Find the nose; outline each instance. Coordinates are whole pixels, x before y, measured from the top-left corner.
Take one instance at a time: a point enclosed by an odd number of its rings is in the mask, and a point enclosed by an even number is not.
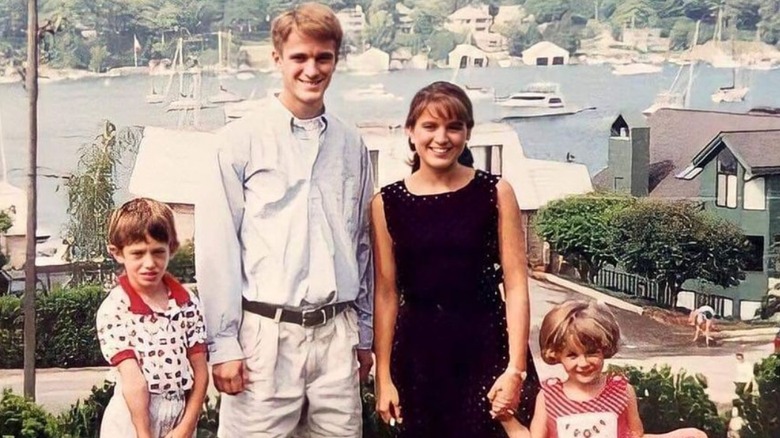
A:
[[[317,76],[319,72],[317,68],[316,61],[315,59],[310,59],[305,63],[304,68],[304,73],[307,77],[312,78],[316,77]]]
[[[154,258],[152,254],[150,253],[146,253],[142,259],[142,263],[144,267],[150,267],[154,266]]]
[[[436,130],[434,138],[435,142],[439,144],[445,144],[449,141],[446,134],[446,128],[440,128]]]
[[[576,363],[578,367],[583,367],[587,366],[587,360],[585,356],[583,355],[581,355],[577,357],[577,359]]]

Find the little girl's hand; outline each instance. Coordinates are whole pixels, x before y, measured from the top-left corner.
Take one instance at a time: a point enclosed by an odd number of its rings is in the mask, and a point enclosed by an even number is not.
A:
[[[694,428],[685,428],[683,429],[678,429],[669,433],[664,435],[665,438],[707,438],[707,434],[698,429]]]
[[[179,425],[172,430],[167,434],[166,434],[164,438],[192,438],[194,431],[188,430],[181,425]]]

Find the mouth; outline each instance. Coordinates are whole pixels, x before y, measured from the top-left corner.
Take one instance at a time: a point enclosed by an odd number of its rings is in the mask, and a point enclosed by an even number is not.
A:
[[[309,80],[299,79],[298,81],[306,85],[311,86],[317,86],[321,84],[324,80],[324,79],[313,80]]]
[[[429,149],[438,155],[443,155],[448,153],[452,148],[448,147],[443,147],[429,146]]]

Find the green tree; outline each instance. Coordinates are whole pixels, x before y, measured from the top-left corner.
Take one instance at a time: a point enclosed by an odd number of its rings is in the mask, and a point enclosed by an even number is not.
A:
[[[540,210],[534,224],[537,233],[550,244],[552,250],[559,254],[577,269],[582,280],[591,282],[602,268],[608,264],[616,264],[616,259],[612,243],[614,232],[612,224],[617,215],[629,208],[635,201],[629,197],[609,195],[589,194],[590,195],[574,196],[552,202]]]
[[[114,207],[113,197],[117,187],[115,181],[115,171],[128,147],[128,143],[117,140],[116,126],[105,120],[102,131],[93,142],[82,147],[80,159],[75,172],[66,183],[68,195],[68,206],[67,211],[70,217],[67,226],[68,237],[71,244],[71,256],[74,261],[86,261],[99,260],[108,257],[106,246],[107,239],[106,232],[107,219]]]
[[[385,11],[378,11],[371,14],[365,27],[364,32],[366,39],[372,46],[387,52],[393,51],[394,47],[395,30],[396,28],[392,13]]]
[[[428,45],[430,49],[429,54],[429,59],[436,61],[448,59],[448,54],[454,49],[456,45],[464,42],[464,36],[445,30],[438,30],[432,34],[428,40]]]
[[[612,250],[619,263],[626,271],[658,281],[664,288],[667,298],[671,303],[686,280],[700,279],[721,287],[736,286],[744,277],[743,269],[747,259],[747,241],[739,228],[734,224],[712,217],[701,211],[697,205],[686,201],[672,202],[653,200],[642,200],[622,213],[614,222],[614,237]]]
[[[649,0],[628,0],[619,3],[611,17],[611,21],[616,25],[645,26],[651,25],[657,20],[658,15]]]
[[[780,364],[780,355],[774,354],[765,358],[754,366],[754,377],[758,387],[758,395],[751,393],[738,394],[741,398],[734,403],[739,408],[741,416],[745,422],[744,426],[740,433],[740,438],[772,438],[780,436],[780,421],[777,416],[780,411]]]

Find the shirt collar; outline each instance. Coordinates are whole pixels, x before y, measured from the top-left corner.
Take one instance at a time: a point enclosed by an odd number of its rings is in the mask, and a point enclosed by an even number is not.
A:
[[[295,125],[295,121],[298,120],[282,103],[276,95],[272,97],[270,97],[272,109],[272,111],[270,111],[271,117],[277,117],[280,119],[274,119],[281,121],[283,120],[288,123],[290,132],[294,132]],[[321,118],[323,125],[322,132],[324,132],[328,129],[330,115],[326,106],[323,110],[323,113],[317,117]]]
[[[119,284],[130,300],[130,305],[129,309],[131,313],[138,314],[144,314],[149,315],[153,313],[152,309],[149,306],[132,286],[126,274],[119,277]],[[188,291],[171,275],[167,273],[163,276],[162,280],[169,290],[169,299],[174,299],[177,305],[181,307],[190,302],[190,297]]]

